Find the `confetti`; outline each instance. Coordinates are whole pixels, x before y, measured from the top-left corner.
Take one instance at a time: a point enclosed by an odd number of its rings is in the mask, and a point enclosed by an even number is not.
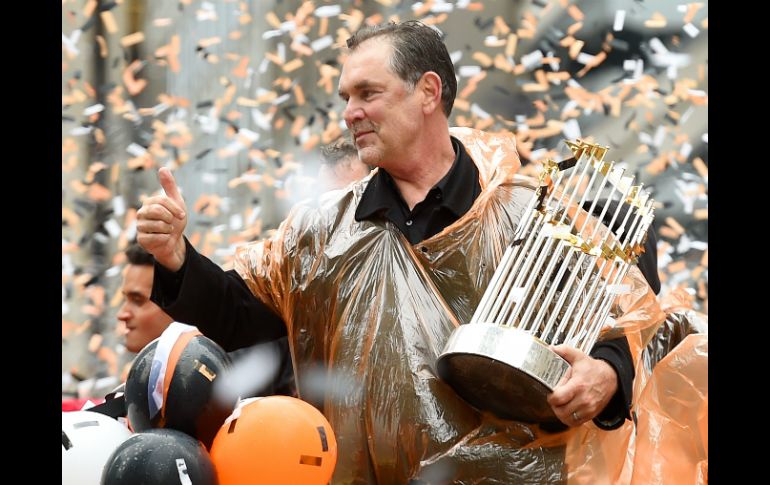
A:
[[[628,169],[638,171],[660,204],[655,221],[659,231],[663,292],[678,285],[691,288],[697,309],[707,308],[708,144],[708,3],[692,2],[664,8],[628,0],[589,8],[567,0],[526,2],[504,15],[490,2],[463,0],[407,3],[393,0],[276,2],[256,11],[249,3],[181,0],[131,24],[128,2],[63,2],[62,33],[62,183],[63,297],[63,339],[84,333],[81,343],[62,342],[80,357],[63,356],[63,369],[75,368],[88,379],[96,374],[95,362],[111,372],[124,368],[126,356],[114,331],[116,306],[92,304],[74,282],[75,274],[117,296],[116,258],[136,232],[135,215],[142,199],[156,189],[156,168],[165,165],[179,172],[190,206],[205,194],[206,219],[191,227],[190,238],[219,263],[227,263],[238,244],[264,236],[283,218],[266,187],[287,200],[297,199],[290,177],[304,171],[304,177],[315,174],[318,147],[347,133],[336,89],[346,56],[345,39],[362,26],[394,19],[421,19],[443,33],[459,79],[450,124],[510,132],[516,137],[524,173],[537,174],[544,158],[560,158],[560,140],[585,137],[610,146]],[[106,77],[97,81],[89,64],[95,56],[104,66]],[[94,247],[106,248],[108,263],[98,268]],[[94,352],[87,343],[97,331],[102,338]]]

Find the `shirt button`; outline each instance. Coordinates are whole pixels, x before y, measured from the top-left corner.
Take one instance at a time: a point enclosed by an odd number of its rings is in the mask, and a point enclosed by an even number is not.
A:
[[[414,223],[413,222],[412,220],[408,220],[405,222],[406,226],[410,226]]]

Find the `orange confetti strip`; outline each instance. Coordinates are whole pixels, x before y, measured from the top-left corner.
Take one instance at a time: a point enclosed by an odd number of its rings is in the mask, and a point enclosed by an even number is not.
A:
[[[106,187],[97,183],[95,183],[90,185],[88,189],[87,196],[92,200],[101,202],[106,201],[112,198],[112,192]]]
[[[236,99],[236,104],[240,106],[251,107],[258,107],[260,103],[258,100],[248,98],[244,97],[241,96]]]
[[[673,228],[676,232],[680,235],[685,233],[685,230],[683,226],[681,226],[677,220],[670,216],[665,219],[666,224]]]
[[[93,353],[97,351],[101,345],[103,341],[103,336],[100,334],[93,334],[89,340],[88,346],[88,350]]]
[[[491,66],[493,62],[491,57],[484,53],[476,51],[471,57],[484,67],[487,68]]]
[[[259,95],[256,99],[258,104],[269,102],[271,102],[275,99],[277,98],[277,93],[273,91],[269,91]]]
[[[249,63],[249,57],[244,56],[240,58],[237,66],[232,70],[232,74],[236,77],[241,78],[245,78],[247,74],[247,70]]]
[[[93,14],[95,10],[97,5],[97,1],[95,0],[88,0],[85,5],[83,9],[83,15],[86,17],[91,17]]]
[[[84,81],[83,86],[85,93],[91,98],[97,97],[96,96],[96,91],[88,81]]]
[[[62,172],[70,172],[76,167],[78,163],[78,159],[76,155],[72,155],[68,157],[67,158],[66,162],[62,162]]]
[[[145,37],[143,32],[139,31],[125,36],[121,38],[120,43],[123,47],[129,47],[140,43],[144,41]]]
[[[179,72],[180,67],[178,58],[180,50],[180,35],[173,35],[170,43],[155,50],[155,57],[161,58],[165,57],[172,72]]]
[[[578,55],[581,51],[585,43],[581,40],[576,40],[570,45],[569,52],[569,56],[572,60],[576,59]]]
[[[648,28],[664,28],[667,24],[667,20],[665,16],[658,12],[654,12],[651,19],[645,20],[644,25]]]
[[[312,1],[306,1],[297,9],[295,17],[295,21],[298,26],[300,26],[304,24],[306,20],[310,17],[314,10],[315,7]]]
[[[306,121],[305,117],[300,115],[296,118],[292,124],[290,132],[291,136],[298,137],[302,129],[305,125]]]
[[[701,275],[705,269],[705,268],[701,266],[696,266],[691,273],[691,277],[694,279],[698,279]]]
[[[115,20],[114,16],[110,10],[107,10],[100,12],[100,16],[104,25],[106,30],[111,34],[115,34],[118,30],[117,22]]]
[[[458,109],[462,111],[466,111],[467,112],[470,108],[470,102],[465,99],[457,98],[454,102],[453,109]]]
[[[277,65],[282,65],[284,62],[279,56],[270,52],[267,52],[264,54],[266,58],[272,62]]]
[[[433,6],[434,2],[433,0],[429,0],[425,2],[420,6],[420,7],[414,10],[413,11],[414,16],[418,18],[423,16],[427,14],[431,9]]]
[[[549,82],[557,80],[560,81],[565,82],[570,79],[570,73],[566,71],[558,71],[556,72],[549,72],[545,73],[546,78]]]
[[[676,240],[679,236],[679,234],[671,228],[667,226],[661,226],[658,232],[662,236],[667,238]]]
[[[573,4],[568,7],[567,11],[570,16],[575,20],[579,22],[583,20],[584,19],[584,15],[582,12],[576,5]]]
[[[705,4],[701,2],[695,2],[687,4],[687,10],[683,20],[684,24],[692,22],[696,14]]]
[[[314,53],[313,49],[309,46],[305,44],[298,42],[293,42],[291,45],[291,49],[295,52],[300,55],[309,57],[313,55]]]
[[[678,261],[676,261],[671,263],[667,265],[667,271],[669,274],[673,274],[687,269],[686,266],[686,262],[682,260]]]
[[[300,84],[298,83],[293,86],[293,90],[295,97],[295,99],[298,105],[301,106],[305,104],[305,98],[304,93]]]
[[[291,85],[292,81],[292,79],[288,77],[280,77],[273,82],[273,86],[280,87],[283,91],[288,90]]]
[[[305,151],[309,151],[313,149],[313,148],[317,146],[320,140],[320,136],[317,134],[312,134],[308,139],[302,146]]]
[[[68,320],[62,319],[62,339],[66,340],[77,328],[79,326],[75,322]]]
[[[323,133],[321,137],[322,143],[327,144],[342,136],[342,131],[339,125],[339,123],[331,119],[327,124]]]
[[[296,58],[291,61],[287,63],[283,66],[283,70],[288,73],[293,71],[303,66],[304,62],[300,59]]]
[[[78,180],[74,180],[70,181],[70,188],[76,193],[81,195],[85,193],[87,189],[87,187],[82,181]]]
[[[508,73],[512,72],[513,68],[511,64],[506,58],[501,55],[503,54],[497,54],[494,60],[494,64],[495,68]]]
[[[105,58],[108,56],[108,49],[107,44],[103,36],[97,34],[96,39],[96,40],[99,46],[99,51],[100,57]]]
[[[269,25],[275,29],[280,29],[281,25],[281,22],[277,16],[273,11],[271,11],[266,14],[265,18]]]
[[[326,35],[328,31],[328,18],[326,17],[322,17],[319,22],[319,25],[318,38],[322,37]],[[361,18],[363,18],[363,14],[361,14]],[[342,15],[339,16],[342,17]],[[360,25],[360,20],[359,23]]]
[[[78,145],[72,137],[67,137],[63,139],[61,148],[62,154],[67,154],[78,151]]]
[[[441,13],[440,15],[436,16],[432,16],[426,17],[422,19],[422,22],[427,25],[437,25],[443,23],[448,17],[446,13]]]
[[[140,93],[147,85],[147,81],[144,79],[135,79],[134,74],[142,65],[141,60],[135,60],[123,70],[122,80],[127,90],[132,96]]]
[[[62,220],[67,223],[68,227],[74,227],[78,225],[80,221],[80,217],[71,209],[66,207],[62,207]]]
[[[583,27],[583,22],[577,22],[573,24],[567,29],[567,34],[571,36],[572,36]]]
[[[586,63],[585,67],[580,70],[577,74],[577,77],[582,77],[590,70],[598,66],[606,60],[607,56],[606,52],[602,51],[593,57],[590,62]]]
[[[707,220],[708,218],[708,208],[702,208],[694,210],[693,214],[695,219],[698,220]]]
[[[517,36],[523,39],[530,39],[534,38],[536,32],[535,29],[518,28],[516,34]]]
[[[536,83],[527,83],[522,86],[522,90],[525,92],[544,92],[548,90],[549,84],[547,80],[544,72],[542,69],[538,69],[535,73]]]
[[[494,23],[493,34],[497,36],[506,36],[512,31],[508,25],[502,17],[498,15],[494,17]]]
[[[82,102],[89,98],[81,91],[75,88],[70,95],[62,95],[62,104],[70,105]]]
[[[696,157],[692,162],[694,167],[703,178],[708,178],[708,169],[705,163],[700,157]]]
[[[203,48],[208,48],[214,45],[221,43],[221,37],[217,36],[206,38],[205,38],[198,41],[198,45]]]
[[[512,57],[515,53],[516,47],[517,47],[518,37],[516,34],[509,34],[507,40],[505,51],[505,55],[508,57]]]

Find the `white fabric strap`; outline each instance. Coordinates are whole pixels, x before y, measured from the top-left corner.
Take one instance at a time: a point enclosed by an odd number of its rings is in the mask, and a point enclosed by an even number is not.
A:
[[[163,405],[163,394],[165,375],[171,350],[178,339],[182,334],[193,331],[197,331],[197,327],[177,322],[172,322],[160,336],[155,351],[151,367],[150,377],[148,381],[148,394],[150,414],[151,420],[159,412]]]

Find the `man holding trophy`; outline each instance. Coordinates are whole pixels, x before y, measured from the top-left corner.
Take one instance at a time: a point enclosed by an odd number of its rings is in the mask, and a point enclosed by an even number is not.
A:
[[[490,483],[561,483],[567,478],[563,446],[528,446],[549,426],[574,427],[590,421],[609,430],[628,420],[634,367],[623,328],[639,330],[652,325],[660,312],[652,293],[637,269],[618,270],[614,261],[599,270],[598,260],[631,258],[635,241],[607,237],[599,230],[591,240],[594,224],[573,208],[567,185],[545,178],[539,182],[516,174],[520,164],[513,136],[447,126],[457,87],[452,61],[437,31],[417,21],[360,30],[348,40],[349,53],[339,80],[339,94],[346,103],[343,115],[363,163],[378,167],[371,175],[343,190],[328,193],[314,206],[298,204],[271,239],[240,248],[232,271],[225,272],[197,252],[183,236],[187,209],[170,172],[161,168],[160,179],[166,195],[148,198],[138,214],[138,240],[158,261],[152,299],[176,319],[193,324],[227,350],[289,334],[299,396],[320,408],[337,434],[339,456],[332,484],[477,482],[485,478]],[[540,388],[547,411],[515,412],[526,403],[510,400],[501,414],[467,393],[494,394],[496,380],[516,381],[506,373],[484,375],[488,384],[464,388],[458,378],[466,368],[471,375],[498,371],[496,357],[482,354],[492,332],[484,329],[475,347],[444,348],[456,329],[478,325],[505,327],[528,319],[534,327],[509,331],[541,340],[528,346],[538,348],[560,370]],[[587,164],[609,173],[593,147],[576,147],[574,172]],[[618,336],[593,343],[608,320],[610,308]],[[633,189],[616,175],[603,177],[617,183],[627,198]],[[528,236],[533,229],[546,227],[555,238]],[[509,305],[507,317],[502,307],[527,298],[544,306]],[[440,355],[449,373],[445,382],[436,371]],[[590,320],[585,326],[556,321],[566,314],[571,320]],[[499,284],[496,297],[484,297],[488,286]],[[556,259],[546,255],[549,244],[558,249]],[[565,179],[562,171],[553,170],[548,177]],[[628,232],[638,238],[638,221]],[[573,304],[568,297],[586,296]],[[478,309],[486,314],[473,320]],[[620,297],[607,303],[608,294]]]

